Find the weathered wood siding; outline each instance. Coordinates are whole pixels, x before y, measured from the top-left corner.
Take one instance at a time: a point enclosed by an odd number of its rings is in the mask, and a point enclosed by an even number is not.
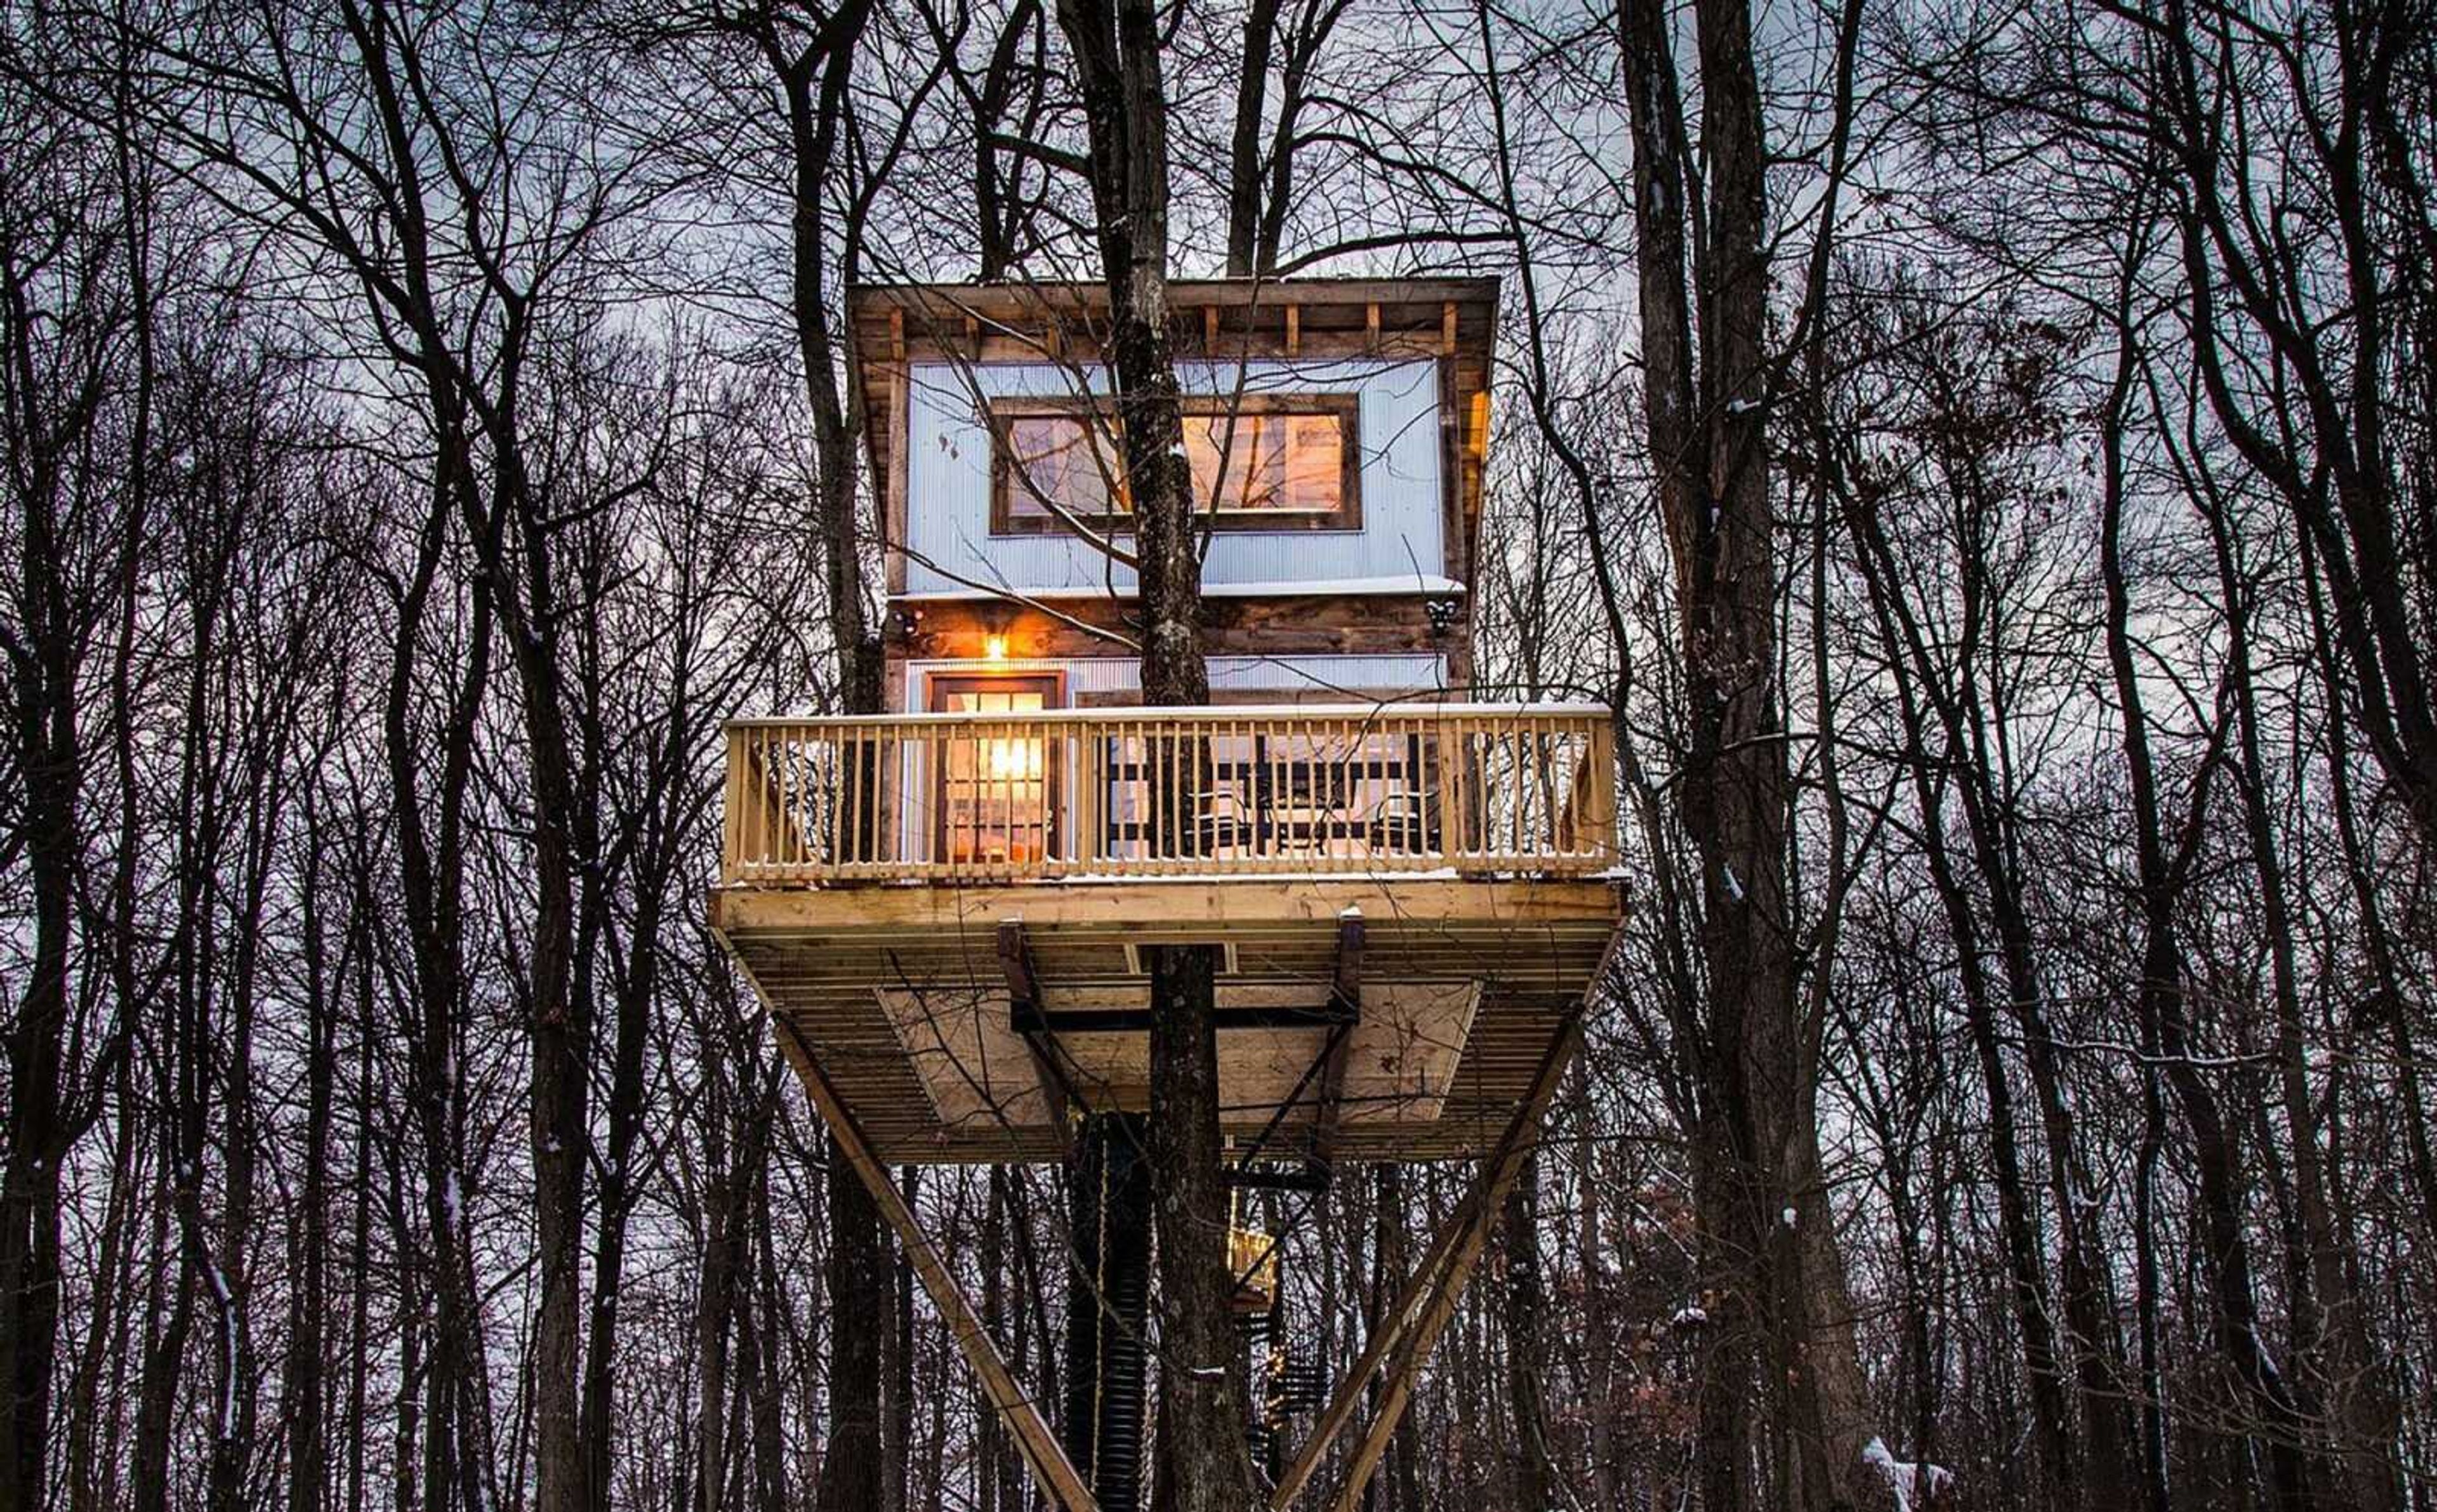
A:
[[[1432,576],[1444,571],[1445,479],[1438,363],[1429,361],[1267,359],[1243,363],[1180,363],[1179,379],[1188,391],[1210,393],[1351,392],[1358,396],[1363,527],[1359,530],[1226,531],[1214,538],[1205,568],[1206,584],[1280,584]],[[1102,384],[1103,374],[1048,363],[964,365],[930,361],[912,365],[908,395],[906,591],[920,594],[976,585],[1023,591],[1131,587],[1131,576],[1084,542],[1063,535],[993,536],[990,530],[990,441],[978,408],[982,397],[1075,397],[1082,383]]]

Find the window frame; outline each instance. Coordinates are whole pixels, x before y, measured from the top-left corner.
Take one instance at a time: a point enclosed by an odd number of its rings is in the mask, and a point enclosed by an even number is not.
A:
[[[1180,402],[1183,419],[1238,419],[1267,415],[1328,416],[1338,419],[1342,439],[1339,503],[1331,510],[1205,508],[1196,499],[1195,520],[1212,529],[1230,532],[1359,531],[1363,528],[1359,398],[1357,393],[1335,391],[1248,394],[1183,394]],[[1095,436],[1106,434],[1112,420],[1113,401],[1103,398],[995,396],[984,403],[984,423],[990,438],[990,535],[1017,537],[1073,533],[1065,521],[1053,513],[1017,516],[1012,506],[1017,470],[1010,452],[1007,421],[1042,418],[1074,419],[1093,426]],[[1131,509],[1073,515],[1083,527],[1107,535],[1133,533]]]

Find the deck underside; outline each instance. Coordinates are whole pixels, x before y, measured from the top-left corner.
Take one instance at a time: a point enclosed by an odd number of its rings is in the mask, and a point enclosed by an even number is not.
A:
[[[710,917],[781,1024],[789,1054],[815,1056],[883,1159],[894,1163],[1041,1162],[1062,1153],[1058,1101],[1138,1108],[1146,1096],[1145,980],[1138,951],[1147,944],[1214,944],[1226,949],[1219,989],[1222,1126],[1246,1148],[1275,1121],[1263,1153],[1289,1158],[1304,1152],[1323,1120],[1321,1086],[1338,1088],[1328,1154],[1336,1160],[1424,1160],[1477,1156],[1493,1144],[1527,1090],[1566,1009],[1589,984],[1620,915],[1615,888],[1585,881],[1292,878],[945,887],[729,888],[712,894]],[[1351,1023],[1334,1007],[1350,908],[1361,918],[1359,982]],[[1020,923],[1033,1008],[1014,1002],[1001,929]],[[1343,1042],[1334,1078],[1324,1074],[1332,1040]]]

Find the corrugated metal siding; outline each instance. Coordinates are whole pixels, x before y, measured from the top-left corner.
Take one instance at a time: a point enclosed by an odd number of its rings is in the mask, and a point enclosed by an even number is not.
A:
[[[1318,695],[1343,689],[1352,702],[1385,691],[1411,692],[1441,688],[1447,684],[1444,658],[1428,653],[1390,655],[1323,655],[1293,657],[1210,656],[1207,669],[1213,690],[1272,691]],[[911,662],[905,667],[904,709],[925,709],[923,676],[938,671],[1064,671],[1070,699],[1078,701],[1090,695],[1139,693],[1139,662],[1132,658],[1075,658],[989,661],[934,660]]]
[[[1436,364],[1427,361],[1272,361],[1238,364],[1180,363],[1179,381],[1187,391],[1218,393],[1353,392],[1359,396],[1363,528],[1359,531],[1224,532],[1214,538],[1203,576],[1212,583],[1278,583],[1442,572],[1442,461]],[[977,415],[976,391],[991,396],[1072,396],[1078,374],[1053,364],[974,367],[927,362],[913,367],[908,417],[907,588],[918,594],[977,584],[1022,590],[1093,588],[1111,582],[1131,590],[1132,578],[1083,543],[1064,536],[992,537],[989,532],[989,438]]]

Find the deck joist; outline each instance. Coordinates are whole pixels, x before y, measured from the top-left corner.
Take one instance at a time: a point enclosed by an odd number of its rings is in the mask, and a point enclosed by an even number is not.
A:
[[[1360,976],[1369,1017],[1343,1071],[1344,1113],[1329,1135],[1334,1159],[1407,1161],[1477,1156],[1495,1143],[1524,1097],[1569,1007],[1582,998],[1621,914],[1616,887],[1597,880],[1293,878],[996,885],[724,888],[711,894],[710,917],[788,1034],[790,1051],[814,1055],[882,1158],[892,1163],[983,1163],[1057,1159],[1064,1139],[1041,1075],[1009,1026],[1028,1021],[1010,1007],[999,927],[1019,920],[1044,1012],[1084,1026],[1123,1023],[1119,1009],[1147,994],[1141,947],[1202,943],[1226,947],[1220,1003],[1242,1005],[1220,1042],[1223,1127],[1246,1144],[1271,1124],[1301,1065],[1325,1052],[1345,911],[1358,910],[1365,927]],[[1061,1062],[1088,1100],[1124,1106],[1144,1095],[1127,1077],[1121,1034],[1059,1034]],[[1271,1150],[1284,1156],[1314,1121],[1318,1101],[1306,1090],[1272,1133]],[[1308,1002],[1310,1025],[1298,1027],[1295,1005]]]

